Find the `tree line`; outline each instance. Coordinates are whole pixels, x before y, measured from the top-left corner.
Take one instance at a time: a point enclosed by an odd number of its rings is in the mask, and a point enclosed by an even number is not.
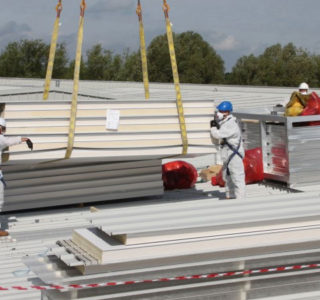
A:
[[[230,72],[226,74],[223,60],[209,43],[203,39],[201,35],[191,31],[174,34],[174,40],[180,78],[181,83],[254,85],[267,86],[295,86],[304,81],[308,82],[312,87],[320,87],[320,55],[311,54],[307,50],[297,47],[291,43],[284,45],[276,44],[269,47],[259,56],[251,55],[240,57]],[[132,51],[126,50],[120,55],[104,48],[99,44],[95,44],[82,56],[80,78],[86,80],[142,81],[142,77],[140,51]],[[21,40],[16,42],[9,43],[0,55],[0,77],[45,78],[49,50],[50,46],[41,40]],[[172,82],[172,74],[167,39],[166,35],[159,35],[153,39],[147,49],[149,80],[153,82]],[[66,79],[73,79],[74,60],[69,60],[65,43],[57,44],[53,73],[53,78]]]

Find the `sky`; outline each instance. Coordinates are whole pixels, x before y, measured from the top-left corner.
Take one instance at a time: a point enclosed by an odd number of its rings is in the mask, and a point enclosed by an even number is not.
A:
[[[290,42],[313,53],[320,54],[320,0],[171,0],[167,0],[171,9],[169,15],[175,32],[193,31],[201,34],[225,61],[226,71],[231,71],[232,67],[241,56],[250,54],[259,55],[268,47],[277,43],[284,45]],[[133,51],[139,49],[139,33],[138,20],[135,12],[137,0],[86,0],[87,6],[85,14],[84,37],[83,49],[84,53],[94,45],[99,43],[106,49],[119,53],[128,48]],[[55,9],[58,0],[0,0],[1,5],[0,16],[0,51],[4,50],[8,43],[22,39],[41,39],[47,43],[51,40],[52,29],[56,14]],[[73,58],[75,53],[79,16],[79,7],[82,0],[62,0],[63,4],[58,42],[66,42],[69,56]],[[162,0],[141,0],[147,46],[155,36],[165,33],[165,23],[162,8]]]

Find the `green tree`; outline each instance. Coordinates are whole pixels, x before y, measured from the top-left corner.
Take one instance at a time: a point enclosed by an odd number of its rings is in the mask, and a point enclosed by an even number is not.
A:
[[[113,70],[112,63],[113,65],[113,55],[112,51],[108,50],[104,50],[104,66],[103,79],[106,80],[112,80],[115,71],[117,72],[120,70]]]
[[[119,54],[115,54],[112,58],[112,63],[111,61],[110,69],[108,73],[110,77],[108,80],[118,81],[121,80],[121,71],[123,67],[123,59],[121,55]]]
[[[67,69],[69,61],[68,60],[66,47],[64,43],[57,45],[54,63],[52,78],[65,78],[68,68]]]
[[[148,66],[149,77],[150,81],[157,82],[168,82],[172,81],[172,71],[170,61],[167,38],[166,35],[160,35],[153,39],[147,49],[147,54],[149,63]]]
[[[1,53],[0,58],[0,63],[1,75],[11,77],[25,77],[29,78],[36,77],[43,77],[45,76],[48,53],[49,46],[40,40],[22,40],[18,42],[9,43],[5,50]]]
[[[257,76],[258,70],[258,59],[253,55],[249,55],[251,56],[244,56],[239,59],[238,60],[231,73],[229,74],[228,75],[228,79],[227,83],[237,84],[241,85],[260,84],[260,83]]]
[[[120,80],[125,81],[141,81],[143,80],[142,75],[142,69],[140,52],[138,51],[130,53],[129,49],[125,50],[122,56],[123,63],[119,76]]]
[[[102,47],[101,44],[97,44],[87,51],[87,56],[86,67],[87,71],[86,75],[86,79],[98,80],[102,80],[105,79],[105,71],[111,63],[108,64],[108,60],[110,63],[110,59],[106,59],[106,56]]]
[[[15,77],[38,78],[44,78],[46,71],[50,46],[40,40],[20,40],[22,41],[9,43],[0,56],[0,76]],[[53,78],[64,78],[66,71],[68,62],[66,48],[64,44],[58,44],[57,47],[53,72]]]
[[[191,31],[178,34],[174,34],[175,47],[179,73],[181,82],[196,83],[222,83],[224,80],[224,63],[222,59],[208,43],[197,33]],[[152,81],[168,82],[172,81],[172,72],[167,39],[166,35],[161,35],[153,39],[148,48],[149,69],[150,79]]]
[[[320,87],[320,55],[314,55],[313,54],[312,59],[314,65],[315,71],[314,81],[313,83],[309,83],[313,86],[315,86]]]
[[[22,75],[21,68],[21,53],[19,47],[19,43],[17,42],[12,42],[14,43],[9,43],[3,52],[1,53],[0,58],[0,75],[6,77],[18,77]]]
[[[315,58],[302,48],[298,48],[291,43],[288,44],[282,47],[279,43],[265,49],[264,53],[257,57],[253,55],[241,57],[233,68],[230,77],[230,83],[237,84],[276,86],[295,86],[304,81],[308,82],[312,85],[317,84],[316,73],[316,66],[317,64]]]
[[[75,60],[72,60],[69,64],[69,65],[66,72],[65,77],[67,79],[73,79],[74,77]],[[83,57],[81,57],[80,66],[80,76],[79,76],[81,80],[87,79],[87,72],[86,65],[83,59]]]

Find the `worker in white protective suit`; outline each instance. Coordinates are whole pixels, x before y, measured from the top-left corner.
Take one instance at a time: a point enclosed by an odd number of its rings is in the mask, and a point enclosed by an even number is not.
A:
[[[219,139],[220,141],[221,158],[223,163],[223,178],[226,184],[226,199],[245,199],[245,176],[243,160],[244,156],[244,151],[240,128],[235,117],[231,114],[233,110],[232,102],[224,101],[218,105],[214,120],[211,121],[211,134],[214,139]]]
[[[19,144],[23,142],[26,142],[28,146],[31,150],[33,149],[33,145],[30,139],[29,138],[21,137],[22,136],[14,137],[8,137],[4,136],[4,134],[6,130],[6,121],[2,118],[0,118],[0,148],[1,152],[7,147]],[[4,230],[4,218],[1,214],[4,202],[4,189],[6,185],[2,172],[2,170],[0,170],[0,227],[1,225],[0,233],[0,237],[7,236],[8,232]],[[2,163],[2,156],[0,152],[0,166]]]

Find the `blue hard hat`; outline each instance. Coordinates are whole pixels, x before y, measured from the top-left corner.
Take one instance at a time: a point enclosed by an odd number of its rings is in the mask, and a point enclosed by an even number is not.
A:
[[[228,112],[226,111],[232,112],[233,110],[233,106],[231,102],[229,101],[224,101],[220,103],[217,107],[218,110],[222,112]]]

